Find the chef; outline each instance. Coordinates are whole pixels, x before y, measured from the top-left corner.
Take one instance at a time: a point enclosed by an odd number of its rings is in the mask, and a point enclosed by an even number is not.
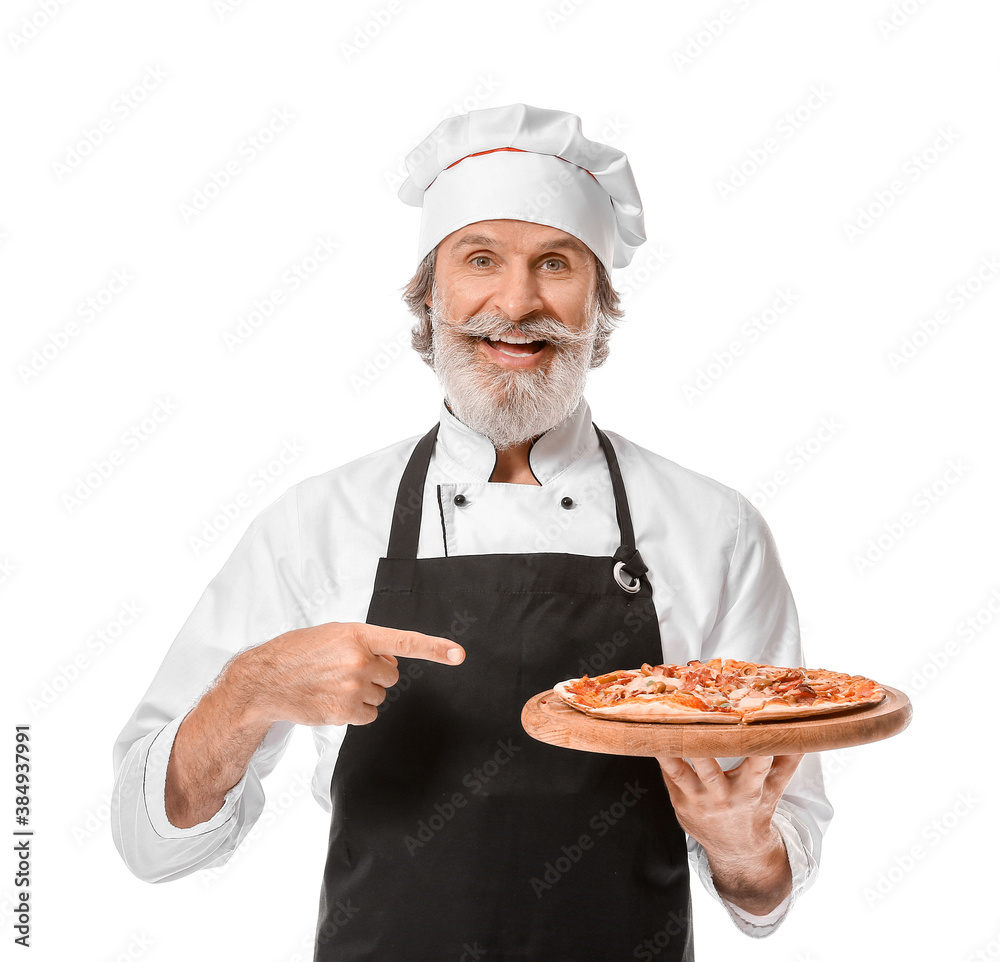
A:
[[[823,833],[831,816],[816,755],[718,760],[620,757],[560,749],[532,740],[519,725],[523,702],[562,679],[641,664],[727,657],[791,666],[802,664],[795,608],[765,521],[740,494],[595,425],[583,393],[587,371],[603,362],[620,309],[609,278],[644,241],[642,204],[624,153],[586,138],[573,114],[516,104],[448,118],[409,155],[400,199],[421,209],[418,268],[404,296],[417,317],[413,345],[439,378],[445,398],[431,430],[296,485],[258,516],[197,604],[116,746],[113,828],[116,845],[133,873],[152,882],[173,879],[226,861],[265,806],[262,779],[275,767],[295,723],[312,727],[319,753],[312,792],[332,816],[316,940],[316,960],[446,960],[479,950],[489,959],[692,959],[689,865],[741,930],[756,937],[771,933],[815,876]]]

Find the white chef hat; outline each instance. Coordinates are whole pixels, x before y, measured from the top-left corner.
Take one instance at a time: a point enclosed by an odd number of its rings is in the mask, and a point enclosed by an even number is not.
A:
[[[621,150],[584,138],[579,117],[567,112],[514,104],[474,111],[445,119],[405,158],[409,175],[397,193],[406,204],[422,208],[418,260],[422,259],[447,235],[470,223],[495,219],[515,219],[559,228],[583,241],[607,269],[627,267],[635,250],[645,241],[641,200],[626,156]]]

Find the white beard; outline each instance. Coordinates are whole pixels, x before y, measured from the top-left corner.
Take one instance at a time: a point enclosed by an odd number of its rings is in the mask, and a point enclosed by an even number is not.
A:
[[[433,365],[451,410],[463,423],[488,438],[498,450],[502,451],[535,438],[559,424],[574,412],[581,400],[592,358],[596,317],[596,302],[583,331],[574,331],[553,318],[543,317],[512,323],[502,315],[481,313],[459,323],[445,317],[436,305],[441,303],[435,284],[431,314]],[[544,365],[535,369],[505,369],[484,356],[479,343],[484,336],[515,333],[547,342],[550,356]]]

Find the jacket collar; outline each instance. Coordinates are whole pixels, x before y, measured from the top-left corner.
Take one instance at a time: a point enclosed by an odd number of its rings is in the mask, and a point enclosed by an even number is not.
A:
[[[599,443],[594,430],[589,405],[582,397],[575,411],[562,422],[538,438],[529,452],[529,465],[536,479],[544,485],[560,474],[581,457],[597,448]],[[461,422],[442,401],[440,412],[440,427],[437,440],[437,453],[449,460],[464,474],[470,473],[482,481],[488,481],[496,465],[496,452],[490,440]]]

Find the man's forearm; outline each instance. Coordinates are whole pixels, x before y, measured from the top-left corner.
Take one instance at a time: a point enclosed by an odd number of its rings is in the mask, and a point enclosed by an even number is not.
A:
[[[398,682],[397,656],[422,659],[453,666],[464,660],[465,650],[447,638],[365,624],[332,622],[321,625],[294,629],[237,655],[178,728],[166,774],[165,803],[168,820],[180,829],[196,825],[220,811],[226,793],[244,776],[251,758],[272,725],[278,721],[315,726],[373,723],[388,688]]]
[[[772,826],[769,838],[760,850],[750,849],[737,853],[726,853],[706,851],[716,890],[719,895],[753,915],[765,916],[778,906],[791,890],[792,876],[784,843],[778,830]]]
[[[218,681],[186,716],[177,731],[167,768],[165,787],[165,807],[168,820],[178,828],[188,828],[207,820],[221,809],[225,795],[246,774],[251,758],[274,721],[260,716],[250,697],[237,660],[229,664]]]

